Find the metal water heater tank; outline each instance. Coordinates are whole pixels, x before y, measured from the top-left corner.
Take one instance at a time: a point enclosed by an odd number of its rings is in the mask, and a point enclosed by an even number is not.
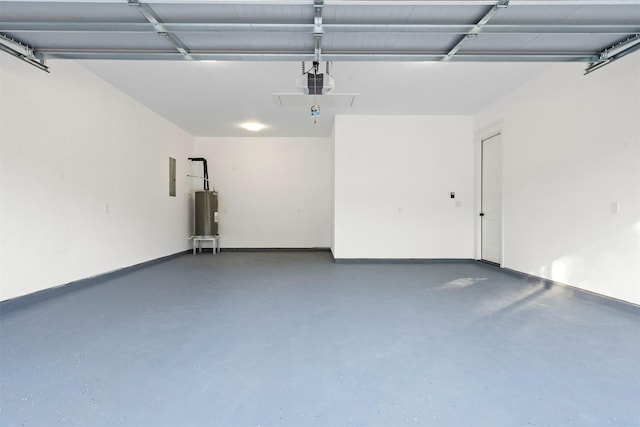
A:
[[[218,193],[211,191],[195,191],[195,235],[200,236],[212,236],[218,234]]]

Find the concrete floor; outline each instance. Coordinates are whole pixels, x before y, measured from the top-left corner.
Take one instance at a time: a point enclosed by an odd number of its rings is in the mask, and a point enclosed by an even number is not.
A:
[[[0,424],[4,426],[314,426],[373,425],[494,426],[640,425],[640,316],[575,294],[565,287],[547,288],[483,264],[470,263],[388,264],[334,264],[328,252],[225,252],[217,254],[186,255],[92,286],[1,314]]]

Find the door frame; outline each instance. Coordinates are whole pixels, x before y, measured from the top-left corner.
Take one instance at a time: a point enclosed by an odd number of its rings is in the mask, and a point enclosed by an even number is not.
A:
[[[482,172],[483,162],[483,141],[498,135],[502,135],[502,139],[503,153],[505,141],[503,130],[503,122],[499,121],[475,132],[474,143],[475,163],[476,192],[474,213],[475,217],[474,225],[475,233],[475,245],[474,258],[478,261],[483,261],[482,256],[482,219],[480,215],[482,207],[482,192],[483,176]],[[504,197],[501,208],[502,212],[501,233],[501,246],[500,250],[501,254],[500,258],[501,260],[499,267],[503,266],[505,262],[504,237]],[[502,180],[504,189],[504,156],[502,156]]]

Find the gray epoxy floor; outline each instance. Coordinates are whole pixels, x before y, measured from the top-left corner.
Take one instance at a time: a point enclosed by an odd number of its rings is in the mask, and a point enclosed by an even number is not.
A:
[[[328,252],[275,252],[253,253],[224,252],[182,257],[1,315],[0,425],[7,426],[306,426],[380,425],[491,426],[640,425],[640,316],[576,297],[564,287],[548,289],[481,264],[334,264]]]

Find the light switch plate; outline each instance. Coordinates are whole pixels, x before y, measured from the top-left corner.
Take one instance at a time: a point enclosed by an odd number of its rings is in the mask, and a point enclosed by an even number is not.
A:
[[[619,202],[617,201],[615,201],[611,203],[611,213],[614,214],[619,214],[620,209]]]

